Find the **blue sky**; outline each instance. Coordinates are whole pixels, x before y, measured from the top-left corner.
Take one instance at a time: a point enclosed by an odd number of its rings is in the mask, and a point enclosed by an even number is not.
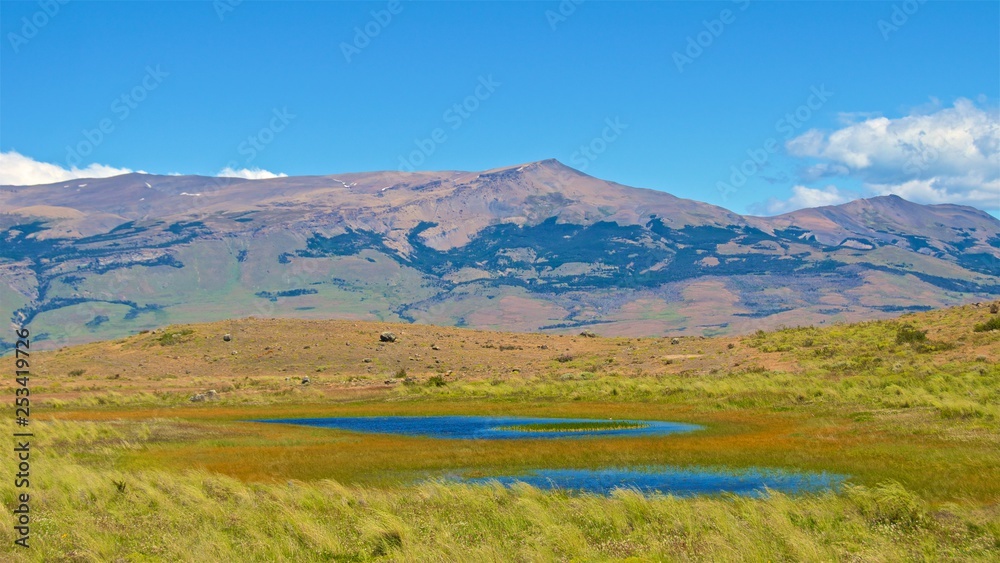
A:
[[[51,2],[0,2],[0,183],[37,183],[56,174],[109,174],[123,168],[153,173],[248,174],[250,169],[293,175],[408,168],[478,170],[554,157],[597,177],[718,204],[738,212],[767,214],[891,192],[925,203],[960,202],[1000,214],[1000,2],[648,2],[342,2]]]

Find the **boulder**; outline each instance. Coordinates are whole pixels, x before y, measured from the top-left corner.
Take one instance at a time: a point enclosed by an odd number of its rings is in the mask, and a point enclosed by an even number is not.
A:
[[[223,335],[223,339],[225,342],[229,342],[232,338],[230,333],[229,335],[228,333]]]
[[[396,337],[394,333],[387,331],[381,333],[379,338],[381,342],[396,342]]]

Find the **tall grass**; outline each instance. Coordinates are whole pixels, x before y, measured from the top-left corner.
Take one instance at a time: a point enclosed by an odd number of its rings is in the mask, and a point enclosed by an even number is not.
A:
[[[405,349],[406,341],[377,354],[359,346],[310,345],[279,360],[265,348],[274,342],[262,336],[255,353],[232,354],[199,329],[169,337],[141,336],[122,344],[122,350],[93,345],[54,356],[53,377],[40,372],[32,397],[44,415],[64,420],[33,420],[38,442],[32,478],[33,549],[12,549],[12,463],[0,463],[0,540],[2,561],[320,561],[757,560],[1000,560],[1000,334],[975,329],[964,308],[878,322],[761,332],[735,341],[686,341],[674,346],[660,339],[581,339],[527,335],[503,337],[523,347],[516,355],[475,341],[499,335],[452,334],[431,359],[421,358],[433,340]],[[594,467],[621,463],[784,467],[847,473],[852,480],[841,492],[798,496],[673,498],[623,491],[604,497],[512,487],[435,482],[405,485],[384,475],[418,476],[471,465],[483,471],[543,466]],[[533,416],[685,420],[705,425],[705,431],[662,438],[594,441],[550,440],[541,445],[456,443],[386,436],[363,438],[317,429],[245,424],[241,420],[279,416],[320,416],[332,414],[518,414]],[[183,349],[204,360],[175,364],[173,375],[191,369],[190,377],[145,373],[126,369],[135,360],[164,363]],[[189,390],[219,389],[217,402],[191,404]],[[300,386],[294,375],[313,373],[313,385]],[[406,376],[407,385],[392,384],[393,370]],[[62,375],[83,367],[86,372],[68,379]],[[0,432],[14,430],[4,419]],[[316,376],[320,364],[331,368]]]
[[[934,508],[895,482],[870,487],[850,486],[844,494],[789,496],[773,492],[768,498],[647,496],[624,490],[607,497],[543,491],[526,486],[474,485],[430,482],[408,487],[374,488],[342,485],[334,481],[251,484],[207,472],[129,471],[114,468],[115,456],[146,438],[107,424],[44,424],[38,431],[59,442],[81,444],[101,455],[110,466],[102,468],[74,461],[71,456],[54,453],[38,464],[32,492],[33,532],[31,551],[13,549],[11,510],[0,515],[0,553],[5,561],[298,561],[428,560],[469,561],[620,560],[635,556],[643,560],[996,560],[1000,555],[1000,520],[997,507],[957,503]],[[5,508],[13,507],[13,490],[5,485],[0,495]],[[11,483],[11,464],[0,464],[0,481]]]

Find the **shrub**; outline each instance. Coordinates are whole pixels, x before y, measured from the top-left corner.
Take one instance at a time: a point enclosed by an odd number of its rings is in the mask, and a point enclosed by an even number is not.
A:
[[[76,376],[80,376],[84,374],[86,370],[84,369],[75,369],[68,372],[68,375],[76,377]]]
[[[983,323],[976,324],[974,328],[974,332],[987,332],[993,330],[1000,330],[1000,316],[994,317]]]
[[[567,354],[561,354],[555,358],[556,361],[561,363],[565,363],[570,361],[574,359],[573,355]]]
[[[194,333],[193,329],[186,329],[188,328],[177,331],[166,331],[156,339],[161,346],[171,345],[180,343],[186,340],[184,337],[188,336]]]
[[[922,502],[915,494],[907,490],[899,482],[889,481],[880,484],[873,488],[869,488],[857,486],[848,486],[846,492],[851,501],[856,505],[863,516],[873,525],[879,525],[892,526],[907,529],[920,527],[927,521],[927,515]]]
[[[926,341],[926,331],[919,330],[908,324],[904,324],[897,329],[896,342],[898,344],[917,343]]]
[[[407,373],[405,369],[406,368],[399,368],[395,374],[394,375],[395,378],[400,379],[405,378],[407,377]]]
[[[427,382],[429,386],[441,387],[447,385],[443,377],[439,375],[436,375],[429,378]]]

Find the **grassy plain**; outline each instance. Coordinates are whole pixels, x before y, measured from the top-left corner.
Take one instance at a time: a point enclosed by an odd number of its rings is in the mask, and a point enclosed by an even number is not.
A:
[[[120,340],[67,348],[32,357],[33,428],[37,436],[32,486],[32,550],[12,548],[13,464],[1,464],[4,560],[153,561],[558,560],[995,560],[1000,558],[1000,331],[991,331],[989,307],[965,306],[882,321],[714,338],[601,338],[485,332],[427,326],[340,321],[248,320],[170,327]],[[608,497],[433,481],[444,472],[492,475],[546,467],[661,465],[827,471],[851,476],[840,492],[752,499],[727,496],[679,498],[620,492]],[[258,418],[391,414],[486,414],[679,421],[701,424],[701,431],[662,437],[482,442],[355,434],[335,430],[248,422]],[[381,344],[377,335],[390,328],[398,341]],[[202,402],[190,397],[217,391]]]

